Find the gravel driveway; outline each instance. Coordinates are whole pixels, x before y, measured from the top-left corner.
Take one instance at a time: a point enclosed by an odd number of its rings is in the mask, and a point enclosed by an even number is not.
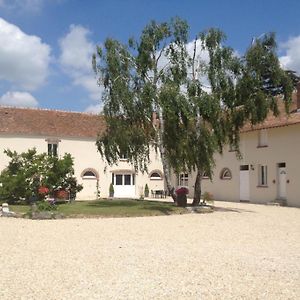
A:
[[[155,217],[104,219],[72,219],[45,221],[5,218],[0,218],[0,251],[1,255],[0,278],[0,299],[235,299],[300,299],[300,209],[236,203],[216,202],[217,212],[210,214],[195,214]]]

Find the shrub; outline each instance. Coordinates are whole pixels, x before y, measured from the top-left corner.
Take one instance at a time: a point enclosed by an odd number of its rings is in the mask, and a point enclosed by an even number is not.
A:
[[[26,202],[44,200],[47,195],[53,195],[55,190],[63,189],[67,191],[75,198],[77,192],[81,190],[82,186],[78,184],[76,178],[74,177],[73,160],[70,154],[65,154],[62,159],[54,156],[49,156],[45,153],[37,154],[36,149],[34,148],[19,154],[15,151],[5,150],[4,153],[11,159],[6,169],[1,172],[0,177],[1,186],[0,187],[0,198],[10,203],[13,203],[21,200]]]
[[[144,193],[145,197],[149,197],[149,188],[147,184],[146,184],[144,189]]]
[[[202,197],[204,202],[212,202],[214,200],[213,197],[212,193],[208,192],[206,192],[202,195],[204,196]]]
[[[40,211],[55,211],[57,210],[57,206],[53,203],[46,201],[39,201],[37,204],[37,210]]]
[[[112,182],[109,187],[109,196],[112,197],[114,196],[114,188]]]

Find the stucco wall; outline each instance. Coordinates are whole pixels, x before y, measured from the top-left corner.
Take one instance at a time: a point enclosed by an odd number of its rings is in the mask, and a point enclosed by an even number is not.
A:
[[[102,160],[95,145],[95,140],[89,139],[75,139],[58,137],[40,136],[30,136],[2,135],[0,138],[0,170],[3,170],[7,165],[9,160],[3,152],[4,149],[14,150],[20,153],[26,151],[30,148],[35,147],[39,153],[43,152],[47,152],[47,143],[46,139],[54,138],[60,140],[58,150],[59,156],[63,156],[64,153],[70,153],[74,159],[74,171],[79,183],[83,184],[84,188],[77,196],[77,199],[81,200],[90,199],[95,199],[97,194],[96,185],[96,180],[92,179],[84,179],[81,177],[83,170],[91,168],[97,171],[99,175],[99,187],[101,197],[108,197],[109,193],[109,188],[112,178],[112,171],[133,170],[132,166],[125,161],[121,161],[118,165],[110,167]],[[145,184],[147,183],[150,189],[164,189],[164,184],[163,180],[150,180],[149,175],[150,174],[138,172],[135,177],[135,197],[139,197],[144,191]],[[153,170],[158,170],[162,171],[162,166],[158,155],[153,151],[150,156],[151,162],[148,168],[149,173]]]
[[[268,147],[258,148],[258,137],[259,131],[248,132],[241,135],[241,145],[242,159],[238,160],[235,155],[235,152],[230,152],[225,148],[223,156],[216,155],[216,166],[214,170],[214,174],[213,181],[203,179],[202,184],[202,191],[208,191],[212,193],[217,200],[240,201],[240,165],[250,165],[250,202],[257,203],[266,203],[278,199],[278,163],[286,163],[287,179],[290,183],[286,183],[286,198],[288,206],[295,206],[300,207],[300,161],[299,157],[300,151],[300,125],[292,125],[290,126],[268,129]],[[267,165],[268,171],[268,180],[266,188],[258,186],[259,178],[259,165]],[[228,167],[232,173],[232,180],[220,180],[220,172],[224,167]],[[194,181],[195,176],[193,174],[191,182]]]

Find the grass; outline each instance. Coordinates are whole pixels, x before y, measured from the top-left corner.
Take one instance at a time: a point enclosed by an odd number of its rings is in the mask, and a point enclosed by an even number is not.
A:
[[[141,200],[123,200],[117,199],[109,200],[105,200],[85,201],[76,201],[70,204],[66,203],[59,203],[58,206],[57,212],[62,213],[67,217],[93,217],[132,217],[147,216],[166,215],[186,213],[186,208],[176,207],[173,203]],[[10,210],[19,213],[26,213],[30,210],[30,206],[26,205],[10,205]]]

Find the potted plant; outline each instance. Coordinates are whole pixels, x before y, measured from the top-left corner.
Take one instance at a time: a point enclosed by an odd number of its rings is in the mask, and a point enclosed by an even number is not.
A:
[[[147,184],[146,183],[144,190],[144,195],[145,197],[149,197],[149,188]]]
[[[114,188],[112,182],[109,187],[109,197],[114,197]]]
[[[177,188],[175,192],[176,192],[177,197],[176,202],[177,202],[177,206],[184,207],[188,206],[187,205],[187,195],[189,192],[188,188],[184,187],[180,187],[178,188]]]

